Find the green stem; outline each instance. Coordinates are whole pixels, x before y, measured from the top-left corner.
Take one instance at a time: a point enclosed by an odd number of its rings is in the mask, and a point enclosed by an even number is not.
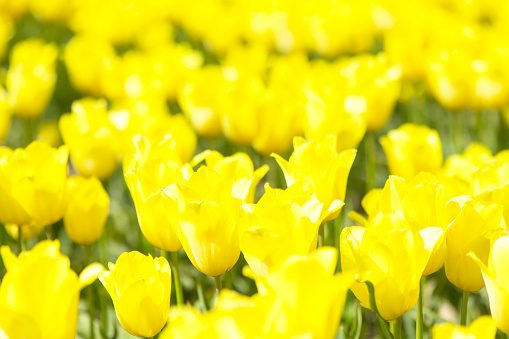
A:
[[[93,291],[93,286],[92,284],[87,287],[88,307],[88,309],[90,321],[90,338],[93,339],[95,338],[94,327],[95,312],[94,308]],[[86,264],[90,264],[92,262],[91,257],[92,257],[91,252],[91,248],[90,244],[85,246],[86,254]]]
[[[207,312],[208,308],[207,302],[205,298],[201,281],[200,277],[199,276],[196,278],[196,282],[197,292],[198,298],[202,307],[202,311],[205,312]]]
[[[397,318],[396,321],[394,328],[394,339],[401,339],[402,331],[402,316],[401,316]]]
[[[35,120],[29,119],[27,119],[23,121],[24,127],[24,133],[25,143],[25,147],[29,145],[33,140],[34,134],[34,130]]]
[[[222,284],[221,279],[222,275],[221,275],[214,277],[215,285],[217,294],[219,294],[221,292],[222,288]]]
[[[179,305],[183,305],[184,301],[183,292],[181,281],[180,273],[178,255],[178,253],[179,252],[175,251],[170,254],[171,258],[171,262],[173,270],[176,293],[177,304]]]
[[[461,323],[459,323],[463,326],[467,326],[467,320],[468,302],[469,292],[465,291],[463,291],[462,301],[461,314]]]
[[[416,339],[422,339],[423,337],[423,286],[424,286],[423,282],[423,278],[421,278],[420,285],[420,289],[418,301],[417,306],[416,327]]]
[[[19,253],[21,253],[24,249],[22,237],[22,226],[18,226],[18,234],[17,241]]]
[[[318,247],[323,247],[325,244],[325,233],[324,231],[325,225],[326,224],[322,223],[319,228],[318,235]]]
[[[376,175],[377,171],[376,166],[376,141],[375,134],[368,132],[365,136],[365,146],[366,168],[366,193],[377,186],[376,179]]]

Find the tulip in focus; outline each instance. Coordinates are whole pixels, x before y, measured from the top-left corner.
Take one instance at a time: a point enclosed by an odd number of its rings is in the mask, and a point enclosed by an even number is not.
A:
[[[489,316],[481,316],[471,323],[468,327],[449,323],[441,324],[434,326],[432,331],[433,339],[495,339],[497,331],[496,325],[494,319]]]
[[[407,179],[411,179],[420,172],[428,172],[436,174],[442,166],[443,159],[441,142],[437,131],[422,125],[418,125],[410,123],[405,123],[397,129],[389,131],[387,135],[380,138],[380,142],[386,155],[390,174],[396,175]]]
[[[168,318],[171,293],[171,270],[167,260],[163,257],[153,259],[150,255],[146,256],[136,251],[122,253],[115,264],[109,262],[109,270],[100,275],[99,279],[112,298],[116,313],[120,323],[126,331],[135,336],[142,337],[152,337],[159,333],[166,323]]]
[[[98,179],[94,177],[87,178],[79,176],[75,176],[68,179],[67,183],[66,198],[66,205],[63,220],[67,235],[73,242],[85,245],[89,245],[97,241],[101,235],[107,220],[110,199],[107,193]]]
[[[79,276],[70,267],[70,260],[59,251],[60,241],[43,241],[35,245],[33,249],[27,252],[22,252],[17,258],[7,246],[1,247],[1,255],[7,271],[0,286],[0,310],[8,309],[9,317],[0,317],[0,327],[6,333],[8,338],[18,338],[17,333],[23,332],[27,339],[35,333],[40,333],[39,339],[71,339],[76,337],[77,331],[78,306],[80,290],[93,282],[104,270],[102,265],[95,263],[86,267]],[[18,326],[9,326],[14,322]]]

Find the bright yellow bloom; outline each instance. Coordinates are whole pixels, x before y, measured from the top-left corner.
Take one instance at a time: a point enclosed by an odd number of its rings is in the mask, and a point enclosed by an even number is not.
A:
[[[80,176],[75,176],[68,179],[67,183],[66,198],[66,205],[63,220],[67,235],[73,242],[85,245],[89,245],[97,241],[101,235],[107,219],[110,199],[106,191],[99,180],[95,177],[87,178]]]
[[[397,210],[389,213],[380,212],[369,227],[348,227],[343,230],[340,237],[340,248],[342,269],[346,271],[352,270],[357,273],[356,281],[351,288],[363,307],[370,308],[368,288],[364,282],[368,281],[373,284],[377,309],[385,320],[393,320],[399,317],[415,306],[420,292],[420,281],[429,260],[430,251],[426,249],[425,244],[419,233],[413,230],[401,211]]]
[[[246,196],[248,191],[242,184],[239,190],[233,178],[223,177],[213,170],[203,166],[190,176],[186,183],[178,183],[165,187],[163,196],[166,204],[170,220],[178,220],[178,224],[174,223],[174,229],[185,251],[193,265],[201,272],[210,276],[219,276],[229,271],[237,261],[240,255],[238,229],[238,222],[242,202],[241,198]],[[178,216],[175,210],[175,206],[178,206]]]
[[[59,129],[57,121],[46,121],[44,122],[40,122],[37,127],[37,133],[36,140],[40,140],[45,142],[54,147],[58,147],[62,145],[62,140]]]
[[[433,339],[495,339],[497,330],[495,320],[490,316],[481,316],[471,323],[468,327],[450,323],[441,324],[434,326],[432,331]]]
[[[0,307],[0,338],[5,339],[23,339],[25,338],[38,339],[42,338],[41,330],[35,320],[29,316],[10,307]]]
[[[294,138],[294,150],[288,162],[279,155],[272,155],[277,161],[284,173],[287,185],[290,186],[300,180],[305,182],[310,186],[306,189],[316,193],[316,198],[325,205],[325,211],[329,210],[333,205],[342,204],[345,198],[346,187],[350,170],[356,155],[356,150],[351,149],[340,153],[336,152],[336,137],[332,135],[322,142],[318,142],[314,141],[308,142],[304,139],[299,137]],[[323,216],[323,222],[336,218],[339,213],[340,209],[332,213]]]
[[[40,339],[70,339],[76,337],[76,331],[80,290],[94,281],[104,270],[102,265],[95,263],[86,267],[79,276],[71,269],[69,259],[59,252],[59,241],[43,241],[35,245],[33,249],[27,252],[22,252],[17,258],[7,246],[1,247],[1,255],[7,271],[0,286],[0,309],[8,308],[12,313],[18,324],[30,324],[34,327],[23,329],[30,333],[36,333],[40,331]],[[4,318],[1,316],[0,325],[9,338],[16,338],[16,332],[22,329],[3,325]]]
[[[98,100],[90,98],[86,98],[73,102],[71,109],[72,112],[61,116],[59,123],[60,130],[65,144],[69,146],[71,158],[80,173],[85,176],[96,176],[101,180],[105,179],[112,175],[117,166],[119,158],[119,147],[118,132],[115,127],[109,119],[105,100]]]
[[[495,319],[496,325],[503,333],[509,333],[509,304],[505,301],[509,301],[509,270],[508,266],[509,246],[509,237],[506,233],[500,232],[500,234],[492,237],[491,244],[491,248],[487,264],[474,253],[469,254],[475,261],[481,270],[488,294],[490,303],[491,316]]]
[[[61,23],[65,23],[72,11],[72,2],[65,0],[52,0],[48,1],[34,0],[28,0],[28,8],[32,15],[41,21],[56,22]]]
[[[5,224],[15,224],[19,226],[34,224],[41,226],[51,225],[62,218],[64,206],[64,195],[67,177],[67,170],[68,150],[64,147],[56,149],[41,141],[34,141],[27,148],[12,150],[5,147],[0,150],[0,171],[3,179],[0,184],[0,200],[2,204],[0,211],[0,220]]]
[[[154,246],[165,251],[178,251],[182,246],[174,230],[173,223],[178,222],[168,218],[163,202],[162,189],[170,185],[183,180],[187,177],[186,171],[193,172],[190,168],[186,167],[182,169],[177,155],[175,151],[175,140],[169,136],[158,144],[152,145],[149,140],[141,135],[137,135],[133,139],[136,151],[131,158],[127,157],[124,161],[124,176],[128,187],[135,204],[139,225],[146,239]]]
[[[446,249],[445,270],[448,280],[457,287],[463,291],[474,292],[478,291],[484,287],[484,283],[481,271],[472,258],[467,256],[471,251],[482,263],[487,264],[490,250],[490,239],[493,233],[501,230],[502,207],[494,205],[487,206],[477,205],[474,200],[467,196],[460,196],[450,200],[447,205],[448,213],[451,222],[446,231]]]
[[[58,50],[56,46],[52,44],[46,44],[42,41],[37,39],[29,39],[15,45],[10,56],[10,65],[6,77],[6,85],[8,94],[9,102],[13,108],[16,115],[24,119],[30,119],[38,117],[43,113],[51,98],[56,81],[56,73],[55,66]]]
[[[169,312],[171,292],[171,270],[167,260],[163,257],[153,259],[150,255],[146,256],[136,251],[122,253],[115,264],[109,262],[109,270],[100,275],[99,279],[112,298],[116,313],[120,323],[126,331],[135,336],[142,337],[152,337],[159,333],[167,321]]]
[[[343,205],[342,201],[329,207],[320,202],[314,193],[305,189],[306,183],[299,181],[285,190],[270,188],[267,183],[265,193],[256,205],[245,205],[242,217],[239,222],[240,247],[249,265],[257,276],[265,277],[270,269],[276,267],[292,255],[306,255],[316,248],[318,230],[325,216],[329,213],[336,213]]]
[[[411,179],[420,172],[428,172],[436,174],[441,167],[443,160],[441,142],[437,131],[422,125],[418,125],[410,123],[406,123],[395,130],[391,130],[387,135],[380,138],[380,142],[386,155],[390,174],[396,175],[407,179]]]

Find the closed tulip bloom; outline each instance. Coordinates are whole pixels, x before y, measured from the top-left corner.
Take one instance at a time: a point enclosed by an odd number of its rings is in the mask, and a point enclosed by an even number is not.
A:
[[[488,294],[491,313],[492,317],[495,319],[496,325],[502,332],[509,334],[509,270],[508,265],[509,251],[509,236],[501,232],[501,234],[493,237],[491,249],[487,264],[473,253],[470,254],[481,270]]]
[[[387,135],[380,138],[380,142],[386,155],[390,174],[396,175],[407,179],[411,179],[420,172],[428,172],[436,174],[442,166],[443,159],[441,142],[437,131],[427,127],[410,123],[406,123],[395,130],[391,130]]]
[[[493,339],[496,337],[497,329],[495,321],[491,316],[481,316],[472,322],[468,327],[450,323],[439,324],[434,326],[432,331],[433,339]]]
[[[298,137],[294,138],[294,150],[288,162],[279,155],[273,155],[284,173],[287,185],[292,186],[296,181],[301,180],[305,182],[309,185],[308,189],[316,193],[317,198],[326,206],[326,211],[331,206],[344,201],[348,176],[356,155],[356,150],[351,149],[340,153],[336,152],[336,137],[331,135],[322,142],[313,141],[309,142],[302,138]],[[338,215],[340,210],[336,210],[335,213],[324,215],[324,222],[333,219]]]
[[[343,230],[340,237],[340,247],[342,270],[347,271],[352,270],[357,273],[356,281],[351,288],[363,307],[370,308],[368,287],[363,283],[368,280],[373,284],[377,309],[382,317],[387,321],[396,319],[414,307],[417,302],[420,290],[420,281],[429,260],[430,252],[425,248],[425,244],[418,232],[412,230],[408,222],[400,210],[388,213],[380,212],[369,227],[348,227]]]
[[[69,237],[73,242],[85,245],[89,245],[97,241],[101,235],[107,219],[110,199],[108,195],[101,183],[96,177],[87,178],[79,176],[75,176],[67,180],[66,201],[66,205],[63,220],[66,231]]]
[[[32,119],[42,115],[52,96],[56,81],[56,73],[55,66],[58,50],[56,46],[52,44],[46,44],[42,41],[37,39],[30,39],[18,43],[12,50],[10,58],[10,65],[6,77],[6,85],[10,104],[13,108],[16,115],[24,119]]]
[[[77,328],[78,306],[80,290],[93,282],[104,269],[102,265],[95,263],[86,267],[79,276],[71,269],[69,259],[59,252],[59,240],[53,241],[43,241],[35,245],[33,249],[27,252],[22,252],[17,258],[7,246],[1,247],[1,255],[7,271],[0,286],[0,309],[9,309],[11,314],[19,325],[23,324],[30,326],[22,330],[31,333],[40,332],[40,339],[70,339],[76,337]],[[4,327],[5,318],[1,316],[0,325],[9,338],[16,338],[16,334],[21,328]]]
[[[165,257],[155,258],[133,251],[122,253],[115,264],[109,262],[109,270],[100,275],[99,279],[111,296],[118,319],[125,330],[134,336],[143,337],[152,337],[159,333],[166,323],[168,318],[171,293],[171,269]]]
[[[124,161],[124,176],[134,202],[140,227],[145,237],[153,246],[166,251],[178,251],[182,246],[174,230],[173,223],[178,223],[178,212],[176,205],[174,212],[177,216],[177,221],[168,218],[163,202],[162,189],[186,178],[186,170],[192,173],[192,169],[186,167],[181,168],[179,159],[175,152],[175,140],[170,137],[164,139],[158,144],[153,145],[148,139],[138,134],[133,139],[136,151],[131,157],[127,157]]]
[[[73,102],[71,109],[73,112],[62,115],[59,121],[59,125],[63,140],[70,150],[71,159],[76,166],[79,173],[85,176],[96,176],[101,180],[105,179],[112,175],[117,166],[119,158],[118,132],[109,119],[105,100],[98,100],[90,98],[86,98]]]
[[[482,274],[480,269],[474,260],[467,255],[471,252],[483,263],[487,265],[490,249],[490,239],[493,234],[501,230],[502,207],[494,205],[487,206],[477,205],[470,197],[464,196],[459,196],[449,201],[447,205],[448,211],[448,215],[451,221],[446,231],[446,249],[445,270],[448,280],[461,290],[469,292],[475,292],[480,290],[485,286]]]
[[[178,220],[178,224],[174,223],[174,230],[191,262],[198,270],[207,275],[217,277],[229,271],[237,261],[240,255],[238,229],[238,221],[242,200],[234,196],[235,181],[231,178],[221,176],[213,170],[203,166],[190,176],[187,182],[170,185],[163,190],[163,198],[167,207],[168,217],[172,220]],[[236,192],[241,196],[246,196],[247,190],[243,192]],[[177,212],[175,206],[179,207]]]

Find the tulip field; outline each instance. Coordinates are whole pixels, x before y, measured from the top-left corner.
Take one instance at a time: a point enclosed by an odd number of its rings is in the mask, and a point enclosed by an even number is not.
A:
[[[126,339],[134,337],[168,339],[362,339],[509,339],[509,2],[505,0],[438,0],[422,1],[372,0],[0,0],[0,339]]]

